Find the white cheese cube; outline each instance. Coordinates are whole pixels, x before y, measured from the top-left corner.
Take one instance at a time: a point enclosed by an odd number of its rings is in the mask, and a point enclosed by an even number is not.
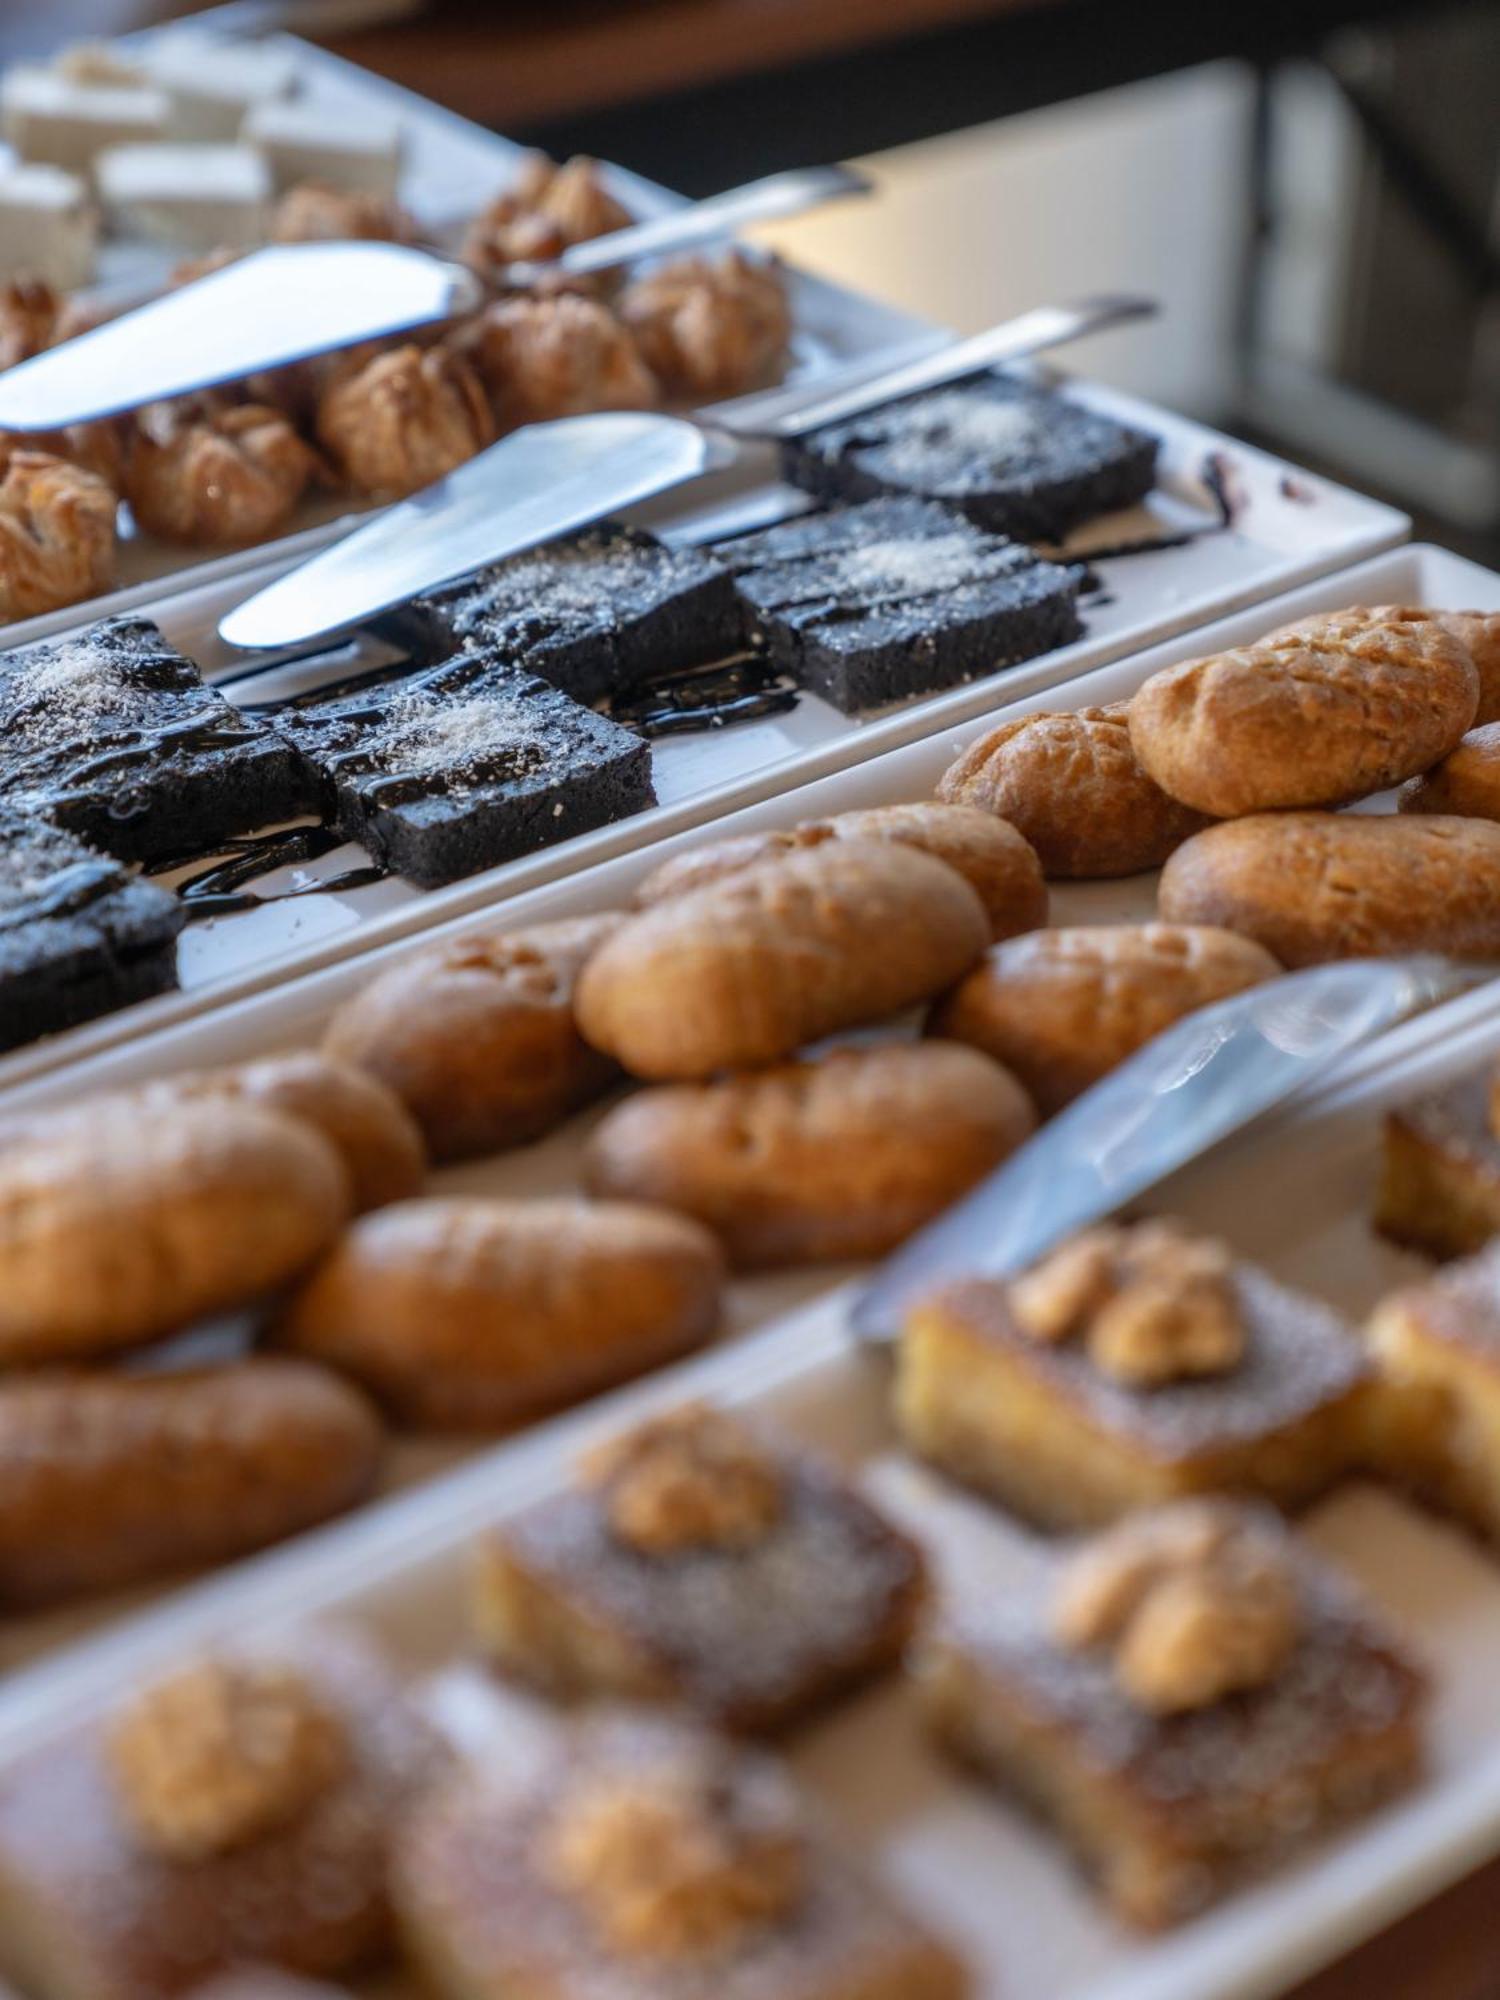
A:
[[[43,164],[19,164],[0,170],[0,278],[32,277],[44,279],[62,292],[87,284],[92,275],[99,220],[82,179],[59,168]]]
[[[362,111],[292,101],[263,104],[250,111],[241,130],[243,140],[260,148],[268,158],[278,193],[302,182],[314,181],[345,191],[390,195],[395,193],[400,168],[401,134],[397,121]]]
[[[262,155],[249,146],[164,143],[116,147],[101,154],[95,169],[100,196],[114,224],[122,233],[162,239],[192,250],[252,247],[266,240],[271,192],[270,172]]]
[[[54,164],[74,172],[89,173],[96,155],[112,145],[160,139],[165,133],[170,107],[165,93],[152,86],[78,84],[59,72],[20,65],[7,71],[0,81],[0,122],[6,139],[24,160]]]
[[[298,82],[298,60],[294,50],[278,45],[226,41],[188,28],[161,35],[145,48],[142,59],[150,80],[166,92],[170,100],[172,137],[196,141],[226,141],[236,139],[245,116],[256,106],[292,96]]]
[[[116,45],[108,42],[96,41],[75,44],[64,50],[51,67],[75,84],[141,86],[148,82],[143,70]]]

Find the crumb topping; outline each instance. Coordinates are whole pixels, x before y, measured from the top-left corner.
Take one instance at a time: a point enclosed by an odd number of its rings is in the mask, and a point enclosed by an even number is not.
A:
[[[593,1454],[585,1468],[586,1479],[600,1492],[614,1539],[641,1554],[662,1557],[703,1550],[742,1551],[763,1542],[782,1518],[784,1495],[780,1468],[749,1431],[726,1414],[692,1403],[653,1419]]]
[[[207,1662],[190,1667],[140,1695],[125,1709],[109,1733],[107,1751],[117,1792],[140,1844],[174,1862],[193,1862],[236,1849],[297,1821],[346,1772],[349,1750],[344,1726],[295,1670],[277,1665]]]

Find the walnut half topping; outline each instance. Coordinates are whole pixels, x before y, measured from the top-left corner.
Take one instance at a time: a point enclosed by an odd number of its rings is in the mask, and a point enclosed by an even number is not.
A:
[[[703,1550],[733,1551],[751,1548],[772,1532],[784,1504],[780,1468],[749,1431],[726,1415],[700,1404],[687,1404],[650,1421],[591,1455],[584,1468],[587,1481],[601,1492],[611,1530],[618,1540],[643,1555],[668,1556]]]
[[[1109,1650],[1118,1686],[1135,1705],[1149,1712],[1166,1715],[1205,1707],[1235,1692],[1263,1686],[1278,1672],[1298,1637],[1298,1605],[1294,1575],[1273,1530],[1213,1503],[1189,1502],[1128,1520],[1082,1549],[1064,1567],[1053,1602],[1053,1636],[1069,1650]]]
[[[1232,1284],[1232,1261],[1227,1247],[1214,1240],[1193,1238],[1171,1223],[1151,1222],[1128,1228],[1104,1226],[1064,1243],[1011,1283],[1008,1302],[1016,1322],[1029,1337],[1050,1344],[1081,1338],[1092,1361],[1107,1374],[1128,1385],[1142,1388],[1233,1371],[1244,1356],[1245,1331]]]
[[[548,1881],[583,1907],[614,1951],[673,1960],[728,1952],[747,1935],[789,1914],[803,1891],[805,1871],[803,1832],[789,1797],[739,1782],[728,1752],[719,1757],[706,1748],[700,1756],[669,1756],[657,1767],[577,1772],[544,1830],[539,1859]]]
[[[116,1786],[134,1831],[144,1846],[174,1861],[190,1862],[233,1850],[295,1822],[347,1770],[348,1742],[342,1723],[293,1669],[269,1664],[205,1662],[182,1671],[144,1693],[128,1706],[109,1733],[107,1749]]]

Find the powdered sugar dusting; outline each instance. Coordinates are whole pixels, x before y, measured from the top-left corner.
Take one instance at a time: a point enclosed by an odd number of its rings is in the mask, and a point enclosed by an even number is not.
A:
[[[929,472],[936,462],[946,469],[957,454],[995,467],[1034,451],[1044,434],[1037,407],[1023,398],[999,399],[956,389],[924,398],[920,403],[901,407],[892,416],[889,432],[882,449],[886,466],[897,473],[914,476]]]
[[[465,700],[451,701],[431,692],[414,692],[396,698],[380,734],[380,763],[391,769],[414,775],[461,773],[502,760],[519,768],[533,768],[548,754],[534,708],[520,698],[477,695]]]
[[[897,537],[873,541],[863,546],[852,545],[839,558],[839,578],[853,591],[872,597],[930,594],[951,590],[972,581],[984,549],[972,533],[959,532],[931,537]]]

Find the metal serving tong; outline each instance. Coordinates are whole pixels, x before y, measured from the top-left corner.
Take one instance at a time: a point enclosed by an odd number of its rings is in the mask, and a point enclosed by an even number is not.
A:
[[[1153,300],[1107,294],[1064,307],[1042,306],[969,339],[887,369],[836,393],[815,394],[765,426],[749,427],[722,415],[713,421],[653,413],[615,412],[562,419],[521,428],[410,499],[398,503],[229,612],[218,627],[227,644],[248,649],[293,647],[351,628],[429,588],[560,536],[736,462],[749,445],[779,444],[886,403],[1156,312]]]
[[[0,429],[27,432],[55,430],[275,368],[325,352],[443,322],[479,309],[489,291],[469,268],[424,250],[395,244],[363,241],[274,246],[254,252],[0,374]],[[871,192],[870,180],[850,167],[836,165],[786,171],[568,248],[552,263],[511,267],[521,283],[547,270],[586,276],[725,238],[749,223],[789,217],[837,199]]]

